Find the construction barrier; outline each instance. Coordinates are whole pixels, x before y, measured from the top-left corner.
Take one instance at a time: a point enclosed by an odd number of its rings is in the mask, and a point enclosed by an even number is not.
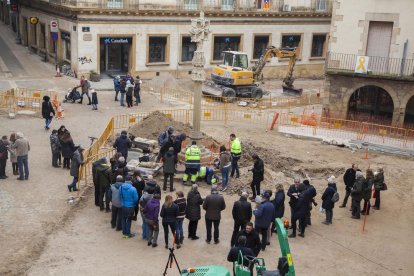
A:
[[[308,92],[296,97],[283,96],[266,96],[260,99],[243,97],[223,97],[207,95],[203,95],[202,100],[202,107],[210,108],[215,107],[221,108],[226,105],[230,108],[235,108],[240,105],[246,106],[242,108],[265,109],[275,109],[322,104],[323,98],[329,97],[327,92],[321,92],[319,89],[313,92]],[[142,86],[142,90],[150,93],[159,98],[161,102],[168,101],[178,101],[187,104],[192,105],[194,100],[194,93],[191,91],[162,86],[150,85],[147,84]]]
[[[5,91],[0,92],[0,108],[4,109],[8,112],[15,113],[22,110],[26,110],[34,112],[38,115],[41,115],[41,109],[44,96],[49,96],[54,107],[57,112],[59,112],[59,106],[60,108],[60,112],[57,117],[63,118],[61,107],[61,103],[58,96],[58,93],[54,91],[32,89],[22,88],[13,88]]]
[[[264,110],[219,109],[215,108],[203,108],[201,112],[201,120],[206,122],[211,121],[226,125],[230,124],[235,125],[239,122],[250,122],[252,125],[262,127],[267,130],[272,126],[278,131],[321,138],[357,140],[363,142],[370,142],[376,144],[382,144],[403,149],[409,149],[414,150],[414,130],[388,126],[353,121],[333,118],[325,118],[321,120],[316,114],[297,114],[273,112]],[[80,180],[88,183],[92,168],[92,163],[102,157],[111,157],[116,153],[111,145],[106,145],[109,139],[114,138],[115,134],[130,127],[135,124],[140,122],[152,112],[141,112],[114,116],[109,121],[106,127],[98,138],[84,153],[85,164],[81,166],[78,187],[80,188]],[[188,124],[192,122],[193,110],[187,109],[175,109],[171,110],[157,110],[170,118],[177,121]],[[217,156],[216,152],[212,151],[210,162]]]

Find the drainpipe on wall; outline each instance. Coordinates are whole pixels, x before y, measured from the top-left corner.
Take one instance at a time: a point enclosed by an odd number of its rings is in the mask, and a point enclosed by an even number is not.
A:
[[[403,51],[403,55],[400,69],[400,77],[402,77],[404,72],[405,63],[406,61],[406,57],[408,45],[408,38],[404,43]]]

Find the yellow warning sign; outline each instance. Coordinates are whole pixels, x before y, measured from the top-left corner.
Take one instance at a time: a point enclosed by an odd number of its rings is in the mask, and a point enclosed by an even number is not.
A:
[[[129,120],[129,123],[135,123],[136,122],[136,118],[135,117],[131,117]]]
[[[287,256],[288,265],[291,266],[293,263],[292,257],[290,253],[288,253]]]
[[[211,117],[211,112],[204,112],[204,117]]]
[[[244,114],[244,118],[247,119],[251,119],[252,115],[250,114]]]
[[[172,118],[172,114],[170,113],[166,113],[168,114],[164,114],[169,118]]]

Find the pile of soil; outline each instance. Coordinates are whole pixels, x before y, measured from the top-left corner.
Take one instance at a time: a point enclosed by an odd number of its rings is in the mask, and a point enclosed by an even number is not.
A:
[[[192,128],[189,124],[185,124],[174,120],[159,111],[155,111],[146,117],[141,121],[133,125],[129,128],[128,132],[136,137],[140,137],[153,140],[158,140],[159,135],[164,131],[171,125],[174,129],[174,134],[177,135],[184,133],[189,136],[192,130]],[[219,144],[216,140],[209,136],[203,133],[203,138],[201,142],[205,147],[209,149],[213,148],[213,150],[218,149]],[[186,143],[188,143],[191,141],[187,138]]]
[[[239,179],[232,178],[228,189],[226,192],[229,194],[240,194],[244,190],[251,192],[250,184],[252,180],[252,173],[246,171],[254,166],[252,156],[254,152],[262,159],[265,165],[265,179],[261,184],[261,190],[269,189],[275,191],[275,184],[283,184],[286,190],[288,189],[289,185],[293,183],[293,178],[298,177],[304,180],[308,174],[312,179],[316,179],[320,180],[325,179],[332,175],[339,176],[344,173],[344,168],[330,167],[320,167],[320,165],[311,164],[307,164],[300,160],[291,157],[283,156],[280,152],[276,150],[253,145],[254,144],[251,142],[242,143],[243,153],[239,163],[241,175]]]

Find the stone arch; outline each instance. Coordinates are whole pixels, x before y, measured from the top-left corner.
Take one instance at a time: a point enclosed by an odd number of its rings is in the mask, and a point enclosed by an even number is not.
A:
[[[347,107],[347,119],[358,121],[366,121],[373,122],[381,124],[392,124],[395,111],[395,104],[390,93],[383,88],[379,86],[375,85],[364,85],[356,89],[347,100],[348,100]]]
[[[414,95],[410,95],[412,96],[407,100],[407,102],[405,106],[404,125],[405,127],[410,128],[414,128]]]

